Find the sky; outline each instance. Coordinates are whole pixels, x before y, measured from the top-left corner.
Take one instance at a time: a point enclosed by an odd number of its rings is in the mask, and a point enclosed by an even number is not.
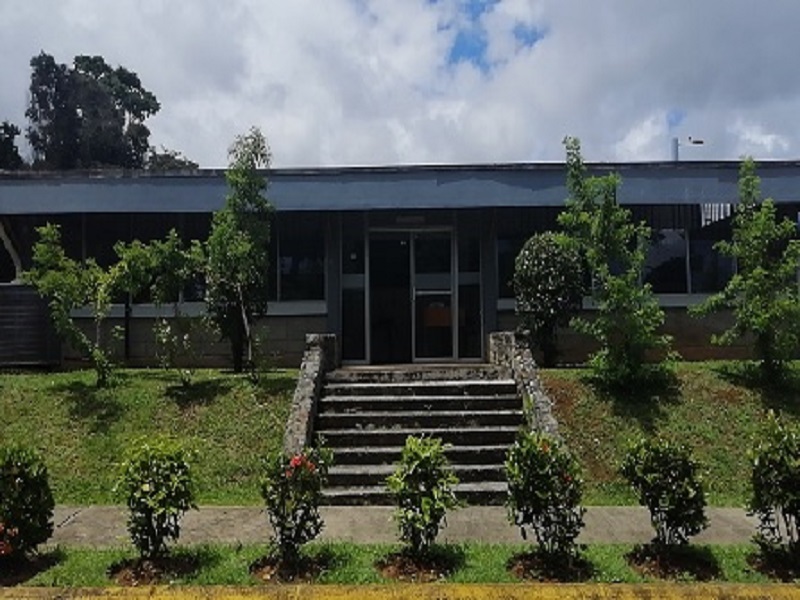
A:
[[[43,50],[65,64],[79,54],[102,55],[109,64],[134,70],[161,102],[161,111],[147,121],[153,146],[177,150],[207,168],[226,166],[228,148],[236,136],[257,125],[269,139],[275,167],[527,162],[564,160],[563,136],[578,136],[588,161],[654,161],[671,159],[671,139],[679,138],[681,160],[784,159],[800,159],[800,1],[772,0],[763,3],[741,0],[339,0],[0,0],[0,121],[9,120],[24,129],[31,58]]]

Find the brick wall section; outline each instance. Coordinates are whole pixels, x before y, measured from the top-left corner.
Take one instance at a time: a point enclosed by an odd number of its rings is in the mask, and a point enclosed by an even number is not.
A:
[[[495,364],[509,368],[516,383],[518,391],[525,403],[526,414],[533,429],[544,432],[559,438],[558,425],[552,411],[553,402],[547,394],[537,374],[535,362],[526,342],[522,336],[510,331],[493,332],[489,336],[489,362]]]
[[[673,349],[677,351],[684,360],[696,361],[703,360],[747,359],[752,357],[748,340],[744,339],[731,346],[717,346],[711,344],[711,335],[724,332],[734,322],[730,312],[720,312],[701,318],[696,318],[689,315],[685,308],[665,308],[665,322],[664,331],[673,336]],[[569,329],[562,329],[559,333],[558,345],[559,349],[559,361],[564,364],[580,364],[585,362],[591,352],[597,349],[596,343],[588,336],[577,333]],[[516,328],[518,321],[513,311],[504,311],[498,314],[498,326],[500,330],[511,331]],[[591,318],[592,312],[587,310],[586,315]],[[535,353],[534,358],[540,358]]]
[[[305,346],[305,335],[311,331],[325,331],[327,325],[326,316],[268,316],[259,320],[256,325],[256,333],[265,342],[264,349],[272,366],[296,368],[301,362]],[[153,328],[156,319],[137,317],[130,320],[130,357],[126,364],[132,366],[158,366]],[[195,366],[210,367],[231,367],[230,347],[227,340],[220,340],[218,336],[206,328],[198,326],[191,342],[196,356]],[[110,318],[104,324],[105,338],[111,341],[116,359],[123,363],[124,351],[124,339],[115,339],[110,336],[113,327],[123,327],[125,321],[120,318]],[[80,360],[78,354],[68,346],[63,348],[65,362],[75,363]],[[93,335],[93,322],[88,319],[79,319],[79,323],[84,330]]]
[[[296,454],[313,443],[313,427],[317,412],[318,402],[324,384],[325,374],[339,366],[336,335],[331,334],[307,334],[306,345],[286,427],[283,446],[286,453],[291,455]]]

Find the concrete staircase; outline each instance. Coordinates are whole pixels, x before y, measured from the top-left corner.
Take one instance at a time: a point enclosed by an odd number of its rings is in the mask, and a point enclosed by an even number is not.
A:
[[[447,454],[461,482],[456,490],[460,498],[471,504],[499,504],[505,497],[503,464],[507,450],[523,422],[522,403],[513,380],[501,369],[488,365],[410,366],[344,368],[328,373],[314,429],[334,451],[335,463],[330,472],[330,481],[325,493],[328,504],[390,504],[391,500],[384,487],[384,480],[392,471],[407,437],[411,435],[425,435],[439,438],[451,445]]]

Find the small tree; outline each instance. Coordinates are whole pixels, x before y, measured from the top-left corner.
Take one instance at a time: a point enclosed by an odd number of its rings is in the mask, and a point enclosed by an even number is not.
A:
[[[600,343],[600,350],[591,356],[590,364],[598,378],[609,385],[620,386],[639,382],[663,371],[665,362],[648,365],[649,353],[656,350],[669,357],[670,337],[659,332],[665,317],[649,284],[642,284],[645,253],[651,230],[645,225],[632,223],[630,212],[619,205],[616,194],[621,179],[614,173],[603,177],[588,177],[581,155],[579,140],[569,137],[564,140],[567,151],[567,187],[570,193],[566,211],[559,216],[559,222],[576,241],[586,261],[592,281],[592,297],[597,309],[595,319],[575,318],[572,322],[573,327],[594,337]]]
[[[142,558],[153,558],[164,555],[167,551],[167,542],[177,540],[180,534],[180,519],[187,510],[195,507],[193,485],[189,464],[190,455],[187,451],[171,442],[162,441],[144,443],[131,449],[123,463],[115,491],[118,497],[125,502],[129,510],[127,526],[133,543]]]
[[[797,270],[800,259],[800,242],[797,238],[796,225],[787,218],[778,219],[773,200],[760,200],[760,178],[756,176],[754,161],[748,157],[741,165],[739,176],[739,201],[733,220],[732,241],[720,241],[714,246],[718,251],[737,260],[737,270],[722,292],[713,295],[693,309],[694,314],[703,315],[723,309],[732,309],[735,321],[732,327],[723,333],[712,338],[714,344],[730,344],[748,334],[754,337],[754,350],[766,379],[782,375],[787,361],[797,356],[800,345],[800,293],[797,280]]]
[[[459,481],[449,464],[444,452],[444,447],[440,439],[409,436],[406,440],[399,463],[394,472],[386,479],[386,484],[396,503],[395,517],[400,531],[400,538],[407,546],[413,556],[425,555],[430,551],[448,510],[460,507],[453,488]]]
[[[656,533],[654,541],[657,546],[662,547],[686,544],[689,537],[697,534],[707,527],[705,512],[706,501],[703,487],[698,474],[698,466],[685,446],[675,444],[663,439],[640,439],[631,444],[622,463],[621,472],[638,496],[640,504],[648,508],[652,524]]]
[[[206,256],[207,308],[209,317],[224,338],[230,340],[234,370],[240,373],[246,364],[251,369],[254,365],[254,335],[252,326],[254,317],[266,313],[268,298],[268,273],[271,206],[263,194],[267,186],[266,179],[257,169],[269,167],[270,153],[266,139],[257,128],[252,128],[248,134],[237,137],[229,152],[230,164],[226,177],[230,190],[225,207],[214,214],[210,234],[205,246]]]
[[[508,488],[507,504],[509,520],[520,529],[523,538],[527,540],[526,527],[530,527],[534,532],[540,551],[548,558],[557,559],[574,556],[576,549],[575,541],[584,525],[583,518],[585,511],[580,505],[583,492],[583,483],[578,462],[560,440],[544,433],[522,432],[509,450],[505,465]]]
[[[800,558],[800,427],[783,423],[770,412],[766,430],[759,438],[750,456],[752,468],[751,478],[752,490],[750,509],[758,518],[758,531],[755,540],[763,552],[786,551],[796,558]]]
[[[516,297],[516,312],[521,318],[522,324],[530,333],[532,343],[542,351],[544,366],[554,366],[557,356],[557,335],[558,327],[567,325],[572,316],[580,306],[583,290],[583,273],[580,255],[574,243],[562,234],[547,232],[533,235],[525,244],[516,258],[513,283]]]
[[[126,249],[122,244],[115,245],[115,251],[124,257],[107,269],[101,268],[93,258],[80,262],[66,256],[61,243],[60,228],[56,225],[48,224],[36,229],[39,237],[33,248],[33,267],[24,274],[25,280],[35,287],[40,295],[48,300],[51,319],[57,331],[62,338],[91,362],[97,376],[97,387],[107,386],[113,367],[104,322],[110,311],[113,296],[116,291],[133,293],[140,287],[147,271],[147,265],[141,262],[145,256],[138,242]],[[92,313],[94,334],[90,336],[78,325],[72,315],[72,310],[88,306]]]
[[[163,240],[156,240],[147,245],[148,259],[151,268],[150,290],[153,300],[157,306],[171,305],[172,309],[171,318],[157,318],[154,328],[158,360],[164,369],[175,368],[178,372],[182,384],[185,388],[190,385],[193,373],[190,367],[179,364],[181,357],[192,354],[192,342],[191,338],[197,319],[184,314],[181,308],[180,297],[186,285],[195,278],[202,268],[202,255],[196,251],[196,246],[186,249],[177,233],[173,228]]]
[[[288,456],[279,451],[265,458],[263,462],[263,473],[260,484],[261,494],[265,502],[270,522],[275,532],[274,551],[278,558],[286,565],[296,565],[299,559],[302,546],[317,537],[322,529],[323,523],[319,510],[322,498],[322,488],[327,480],[327,475],[333,456],[330,450],[322,446],[312,449],[307,449],[296,455]]]
[[[47,468],[36,453],[18,446],[0,447],[0,556],[18,557],[36,549],[36,546],[47,541],[53,531],[53,520],[54,501],[49,484]]]

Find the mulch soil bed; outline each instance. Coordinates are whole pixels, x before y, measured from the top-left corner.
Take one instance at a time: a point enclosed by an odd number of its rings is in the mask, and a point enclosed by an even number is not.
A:
[[[535,551],[513,555],[506,566],[512,574],[521,579],[531,581],[554,583],[561,582],[580,582],[589,580],[595,572],[591,563],[581,556],[561,557],[549,557],[539,552]]]
[[[290,564],[272,556],[264,556],[250,565],[250,574],[262,583],[310,583],[316,580],[329,566],[330,558],[323,556],[314,558],[302,557],[295,563]]]
[[[459,565],[459,557],[440,552],[432,552],[428,554],[416,556],[405,550],[388,555],[376,562],[375,567],[383,577],[403,582],[416,583],[427,583],[442,580],[454,572]]]
[[[779,580],[783,582],[795,582],[800,581],[800,559],[787,551],[779,550],[764,552],[755,552],[748,557],[748,564],[755,570],[773,579]]]
[[[720,579],[721,571],[715,558],[707,549],[690,546],[660,547],[650,544],[637,546],[625,556],[628,563],[633,569],[643,576],[663,579],[705,581]]]
[[[114,564],[108,569],[108,574],[111,579],[120,586],[131,587],[145,585],[166,584],[177,578],[190,575],[199,569],[200,563],[196,557],[189,555],[172,556],[168,555],[163,557],[127,559]]]

